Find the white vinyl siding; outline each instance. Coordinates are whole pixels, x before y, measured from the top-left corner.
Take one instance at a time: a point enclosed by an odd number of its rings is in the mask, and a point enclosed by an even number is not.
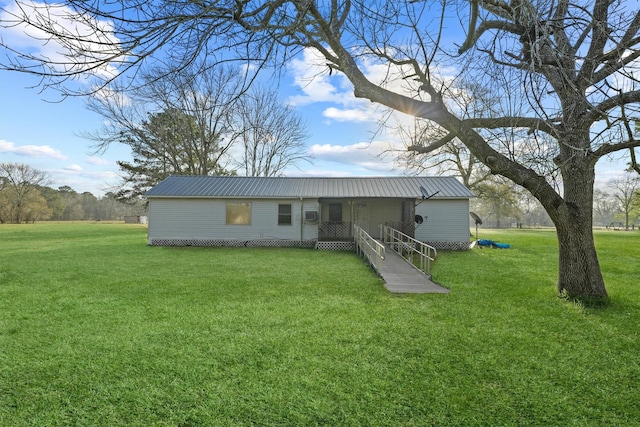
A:
[[[196,239],[247,240],[270,239],[309,240],[318,238],[317,223],[304,223],[304,211],[317,211],[319,206],[316,200],[276,200],[196,199],[151,199],[149,205],[149,240],[160,239]],[[251,220],[249,225],[226,224],[226,216],[227,202],[234,203],[251,203]],[[278,204],[291,204],[291,226],[278,226]]]
[[[465,199],[463,200],[425,200],[418,204],[415,209],[417,215],[420,215],[426,218],[422,224],[416,226],[416,239],[427,242],[464,242],[469,241],[469,201]]]

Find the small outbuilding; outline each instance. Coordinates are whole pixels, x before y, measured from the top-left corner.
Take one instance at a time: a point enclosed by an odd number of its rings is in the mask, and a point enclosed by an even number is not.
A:
[[[388,225],[439,249],[467,249],[469,245],[469,199],[474,195],[454,177],[346,177],[336,178],[276,177],[194,176],[170,176],[145,193],[149,201],[148,220],[148,244],[168,246],[304,246],[335,245],[352,240],[354,223],[374,237],[379,237],[381,224]]]

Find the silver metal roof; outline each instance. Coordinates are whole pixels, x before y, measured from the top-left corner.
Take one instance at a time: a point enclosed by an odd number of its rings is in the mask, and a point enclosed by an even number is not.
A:
[[[474,197],[473,193],[454,177],[319,177],[249,177],[227,176],[170,176],[149,190],[145,195],[150,198],[301,198],[410,198],[421,199],[425,195],[432,195],[434,199],[451,198],[467,198]]]

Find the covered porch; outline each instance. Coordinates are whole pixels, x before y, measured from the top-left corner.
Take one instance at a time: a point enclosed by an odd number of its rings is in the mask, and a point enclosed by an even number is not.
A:
[[[388,225],[412,237],[415,237],[415,199],[389,198],[364,198],[352,199],[330,198],[319,198],[320,209],[319,214],[318,241],[333,241],[337,242],[353,240],[353,226],[358,225],[373,237],[381,238],[380,224]]]

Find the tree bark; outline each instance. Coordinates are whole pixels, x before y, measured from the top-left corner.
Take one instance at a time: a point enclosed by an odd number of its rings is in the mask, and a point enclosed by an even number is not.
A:
[[[566,223],[556,227],[559,246],[559,269],[557,286],[559,294],[571,297],[587,297],[602,298],[607,297],[604,281],[601,272],[593,238],[592,228],[581,220],[580,215],[570,215]]]
[[[558,239],[559,261],[559,267],[557,288],[560,295],[582,298],[606,298],[607,294],[603,277],[600,268],[593,235],[593,199],[595,176],[595,163],[586,159],[579,159],[574,155],[573,160],[562,168],[564,191],[564,202],[556,209],[551,209],[550,215],[555,225]]]

